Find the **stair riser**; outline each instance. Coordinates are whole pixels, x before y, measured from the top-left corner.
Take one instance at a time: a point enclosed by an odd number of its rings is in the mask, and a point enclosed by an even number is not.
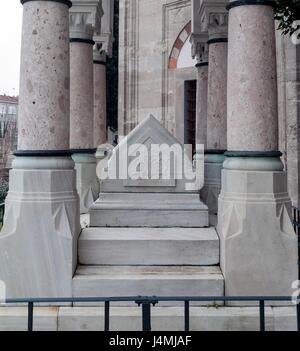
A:
[[[80,277],[74,278],[73,283],[73,296],[79,297],[96,296],[164,296],[224,296],[224,281],[217,274],[215,278],[207,279],[193,279],[191,276],[191,279],[154,279],[142,279],[144,278],[136,279],[104,279],[106,278],[98,279],[88,278],[80,279]],[[132,303],[125,303],[127,302],[115,304],[121,306],[132,306]],[[208,303],[203,302],[199,303],[193,303],[194,306],[201,305],[205,305]],[[171,304],[166,302],[167,303],[160,303],[161,306],[167,306]],[[88,304],[80,304],[84,306]],[[213,303],[209,302],[210,306]]]
[[[90,213],[90,226],[93,227],[166,227],[208,227],[209,224],[208,213],[204,211],[178,211],[162,210],[158,211],[152,210],[134,210],[136,211],[128,210],[92,210]]]
[[[219,264],[219,244],[218,240],[196,241],[172,240],[174,241],[152,240],[119,240],[79,240],[79,263],[86,265],[215,265]]]
[[[190,331],[259,331],[259,314],[257,308],[231,308],[225,307],[215,308],[195,307],[190,309]],[[99,331],[104,330],[104,313],[103,308],[64,308],[60,310],[59,319],[59,330],[70,331]],[[151,311],[151,321],[152,331],[184,331],[184,315],[183,308],[177,307],[154,307]],[[141,308],[134,307],[132,308],[120,307],[116,308],[112,307],[110,313],[110,331],[142,331],[142,323]],[[292,308],[288,310],[266,308],[266,331],[296,330],[296,320],[295,309]]]

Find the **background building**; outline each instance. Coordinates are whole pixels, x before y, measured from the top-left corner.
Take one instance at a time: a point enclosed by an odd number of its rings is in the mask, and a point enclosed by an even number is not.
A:
[[[11,167],[12,157],[13,159],[13,153],[17,148],[17,126],[18,104],[18,97],[13,97],[5,95],[0,95],[0,177],[4,178],[8,177],[8,171]]]

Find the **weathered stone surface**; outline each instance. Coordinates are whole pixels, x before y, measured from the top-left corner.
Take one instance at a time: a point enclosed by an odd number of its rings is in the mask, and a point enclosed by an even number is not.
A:
[[[224,283],[222,274],[218,267],[173,266],[79,266],[73,279],[73,296],[138,296],[136,295],[145,296],[188,296],[223,296],[224,290]],[[124,302],[118,304],[126,306],[129,304]],[[205,304],[205,301],[199,304]]]
[[[32,297],[49,297],[70,296],[71,290],[72,277],[76,267],[77,259],[77,239],[80,232],[78,198],[75,182],[74,162],[69,158],[17,157],[13,163],[13,169],[10,173],[10,188],[6,201],[6,206],[4,226],[0,234],[0,280],[5,281],[8,298]]]
[[[191,307],[190,312],[190,331],[259,331],[259,316],[257,308],[251,308],[207,307]],[[95,331],[104,330],[104,312],[103,308],[81,307],[73,308],[61,308],[59,312],[59,330],[72,331],[70,330],[82,331],[93,330]],[[183,307],[154,307],[151,314],[152,328],[153,331],[184,331],[184,312]],[[137,307],[111,307],[111,321],[110,326],[112,331],[140,331],[142,326],[141,310]],[[266,331],[274,331],[274,316],[271,308],[266,308]],[[288,321],[294,324],[289,317]]]
[[[117,179],[100,179],[101,192],[141,192],[145,193],[164,192],[181,193],[186,191],[187,187],[195,192],[202,188],[204,177],[203,165],[200,164],[196,179],[188,179],[187,173],[189,165],[192,168],[192,156],[185,150],[183,145],[165,128],[161,124],[154,116],[150,115],[145,119],[121,141],[113,151],[112,156],[108,155],[108,164],[110,171]],[[145,162],[145,173],[141,170]],[[118,163],[121,158],[122,164]],[[135,167],[133,162],[137,163]],[[127,171],[131,168],[131,172]]]
[[[214,228],[209,228],[205,229],[201,228],[88,228],[83,230],[78,242],[79,258],[79,263],[86,265],[101,265],[105,264],[124,265],[212,265],[217,265],[219,262],[219,239]]]
[[[102,144],[106,144],[107,138],[106,134],[107,134],[106,128],[107,123],[106,104],[106,67],[105,63],[102,64],[94,63],[94,147],[97,147]]]
[[[75,163],[76,177],[76,185],[80,200],[80,214],[87,213],[90,207],[99,196],[99,182],[96,176],[96,159],[94,154],[87,154],[77,153],[72,156]]]
[[[277,98],[276,57],[274,26],[274,9],[270,6],[240,6],[230,10],[229,23],[229,34],[230,32],[228,63],[228,150],[266,151],[278,150],[278,121]]]
[[[189,35],[184,27],[190,27],[189,23],[191,19],[191,1],[182,0],[174,2],[173,0],[133,0],[128,3],[123,0],[120,3],[120,28],[126,28],[120,32],[119,75],[120,88],[119,103],[119,135],[127,135],[134,127],[152,112],[170,132],[177,136],[179,140],[183,142],[184,131],[180,126],[183,122],[183,116],[177,106],[180,95],[177,95],[176,80],[177,72],[177,60],[171,57],[173,50],[178,54],[177,43],[188,40]],[[195,67],[188,68],[194,77]],[[184,79],[180,77],[180,82],[184,84]],[[172,63],[174,68],[167,68]]]
[[[296,310],[296,306],[294,307],[281,307],[273,308],[274,320],[275,324],[274,329],[277,331],[297,331],[297,321]]]
[[[70,45],[70,92],[71,96],[70,111],[70,149],[89,149],[94,147],[93,137],[94,139],[93,118],[94,114],[93,105],[93,99],[94,95],[93,90],[93,45],[87,43],[73,42]]]
[[[221,189],[221,174],[223,166],[224,159],[224,155],[218,154],[205,154],[204,177],[204,186],[200,193],[201,198],[208,207],[210,214],[215,215],[218,213],[218,199]]]
[[[63,150],[69,148],[69,79],[70,75],[69,68],[69,50],[68,5],[56,2],[33,1],[24,3],[23,9],[22,45],[21,62],[18,131],[18,150]]]
[[[246,164],[241,161],[241,170],[237,170],[236,164],[230,170],[230,164],[225,161],[222,173],[222,189],[219,199],[218,230],[221,243],[221,266],[226,282],[225,289],[226,295],[261,295],[270,296],[277,295],[290,296],[292,292],[292,282],[297,279],[297,239],[291,223],[291,203],[287,193],[285,173],[281,171],[261,170],[243,170],[242,165],[246,168]]]
[[[282,160],[287,171],[289,193],[291,197],[293,204],[298,207],[300,206],[299,199],[300,180],[299,171],[299,140],[300,124],[299,120],[300,116],[299,81],[300,50],[300,46],[293,43],[290,36],[286,36],[282,35],[281,31],[276,31],[277,63],[278,99],[279,125],[279,148],[283,155]]]
[[[93,227],[183,227],[208,227],[208,207],[201,202],[199,194],[195,193],[145,193],[141,192],[139,193],[101,193],[99,198],[90,208],[90,225]]]
[[[208,94],[207,117],[207,149],[226,150],[227,148],[227,137],[226,133],[227,129],[227,43],[222,43],[209,44],[209,57],[208,80]]]
[[[208,66],[202,66],[197,68],[197,74],[198,72],[197,81],[197,91],[196,114],[196,144],[203,144],[206,148],[207,142],[207,112],[208,90]]]
[[[0,331],[27,331],[28,325],[28,309],[25,307],[2,307],[0,304]],[[34,314],[33,323],[33,327],[34,331],[58,331],[58,317],[59,307],[35,307],[33,312]]]

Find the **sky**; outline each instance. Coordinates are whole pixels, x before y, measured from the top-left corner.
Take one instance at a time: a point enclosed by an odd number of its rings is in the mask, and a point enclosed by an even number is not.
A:
[[[20,56],[21,46],[22,9],[22,6],[19,0],[0,0],[0,94],[13,95],[11,96],[18,95],[19,89]]]

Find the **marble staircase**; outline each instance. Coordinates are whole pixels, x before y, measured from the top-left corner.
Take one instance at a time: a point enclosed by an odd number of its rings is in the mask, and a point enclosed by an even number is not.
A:
[[[79,263],[73,281],[73,295],[77,297],[98,296],[135,296],[139,295],[158,296],[224,296],[224,279],[219,266],[219,241],[215,228],[190,228],[174,227],[170,228],[120,227],[104,227],[84,228],[78,243]],[[201,302],[193,305],[207,305],[207,303]],[[122,303],[121,306],[128,306],[128,303]],[[167,302],[160,305],[169,305]],[[83,303],[77,305],[88,305]]]
[[[78,266],[73,279],[73,295],[77,297],[102,296],[112,297],[117,296],[224,296],[224,279],[219,266],[219,239],[215,229],[209,227],[209,215],[207,206],[200,199],[199,190],[202,186],[204,174],[198,169],[198,177],[190,183],[189,179],[182,178],[179,171],[182,159],[190,160],[180,142],[164,128],[156,118],[150,115],[122,140],[109,156],[108,165],[111,174],[119,175],[123,169],[116,160],[127,158],[127,166],[135,160],[134,155],[139,152],[143,157],[143,164],[148,164],[149,178],[142,179],[138,173],[134,177],[106,179],[100,177],[100,194],[98,200],[93,203],[89,210],[90,219],[89,228],[83,229],[78,244]],[[179,151],[174,159],[165,159],[159,151],[157,158],[153,157],[152,146],[163,145]],[[158,172],[159,178],[152,177],[152,170],[161,170],[166,167],[167,161],[171,162],[170,167],[170,177],[166,179]],[[136,168],[137,173],[141,171],[142,165]]]

